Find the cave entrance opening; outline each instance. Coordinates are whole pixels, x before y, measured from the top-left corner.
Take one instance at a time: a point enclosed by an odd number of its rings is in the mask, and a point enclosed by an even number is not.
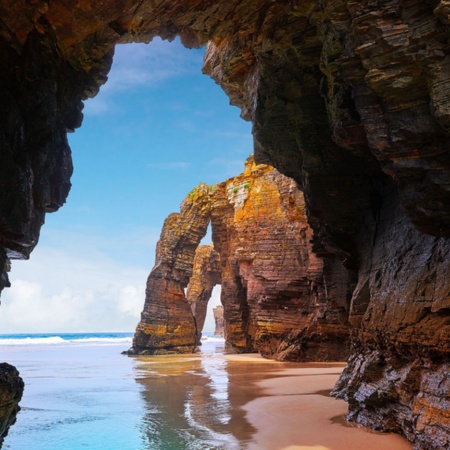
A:
[[[178,210],[181,202],[190,190],[201,182],[213,185],[239,173],[245,160],[252,151],[251,125],[240,118],[240,109],[229,106],[229,98],[211,78],[200,73],[205,49],[190,50],[183,47],[178,39],[172,43],[156,38],[149,44],[129,44],[117,46],[108,80],[97,96],[85,102],[83,126],[68,136],[74,164],[71,191],[66,204],[55,214],[47,214],[38,245],[27,262],[14,261],[11,276],[12,288],[3,291],[0,327],[4,332],[35,333],[93,331],[135,331],[144,304],[146,279],[154,263],[155,248],[165,217]]]

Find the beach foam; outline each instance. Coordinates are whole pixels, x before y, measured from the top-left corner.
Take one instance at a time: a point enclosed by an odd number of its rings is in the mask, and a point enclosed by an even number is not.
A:
[[[102,344],[118,344],[122,343],[127,344],[132,342],[132,333],[75,333],[73,334],[28,334],[6,335],[0,335],[0,346],[19,346],[42,345],[62,345],[73,344],[77,345]]]

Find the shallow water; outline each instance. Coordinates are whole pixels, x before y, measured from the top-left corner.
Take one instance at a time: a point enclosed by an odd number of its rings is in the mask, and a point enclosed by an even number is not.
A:
[[[147,357],[128,357],[120,354],[130,345],[122,342],[83,342],[51,343],[24,345],[0,345],[0,353],[4,359],[17,367],[25,381],[26,387],[18,419],[5,440],[3,449],[22,450],[156,450],[239,449],[251,440],[253,430],[246,420],[241,406],[258,395],[258,389],[250,384],[250,380],[263,379],[267,369],[260,364],[245,364],[229,362],[217,356],[223,353],[223,342],[205,342],[200,354],[190,355]]]
[[[328,376],[336,377],[343,364],[305,364],[269,362],[250,356],[246,358],[224,358],[223,341],[207,340],[199,353],[193,355],[130,357],[120,354],[131,346],[131,336],[93,337],[67,336],[59,340],[52,336],[33,337],[33,344],[10,341],[7,346],[0,335],[0,355],[19,369],[26,385],[17,422],[6,438],[2,449],[15,450],[227,450],[261,449],[272,450],[285,440],[283,448],[360,450],[361,445],[352,443],[356,437],[355,430],[342,426],[345,413],[345,403],[338,420],[332,415],[327,419],[327,409],[334,407],[335,401],[327,397]],[[381,447],[376,443],[370,448],[403,449],[411,446],[399,446],[388,438]],[[316,403],[326,398],[329,405],[316,411]],[[313,417],[320,425],[300,427]],[[338,428],[329,429],[328,443],[324,447],[325,430],[331,425]],[[302,401],[315,401],[302,410]],[[246,417],[259,428],[253,428]],[[360,436],[366,447],[367,439]],[[342,446],[336,433],[341,435]]]

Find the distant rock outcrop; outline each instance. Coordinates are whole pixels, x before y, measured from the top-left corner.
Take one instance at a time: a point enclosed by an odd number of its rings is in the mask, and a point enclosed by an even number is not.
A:
[[[345,271],[337,261],[326,263],[312,252],[312,231],[307,222],[303,195],[294,182],[269,166],[256,164],[251,156],[247,161],[244,173],[212,187],[201,185],[189,194],[181,206],[181,213],[172,215],[166,220],[157,249],[157,262],[149,277],[146,300],[142,317],[135,334],[132,352],[153,354],[170,351],[179,352],[192,351],[199,340],[213,286],[220,283],[227,347],[237,352],[258,351],[265,356],[286,360],[343,360],[348,353],[347,297]],[[211,220],[214,249],[210,246],[199,246],[193,259],[195,248]],[[334,277],[334,284],[342,283],[341,295],[327,296],[325,284]],[[186,298],[182,291],[189,281]],[[197,342],[193,337],[197,332]]]
[[[219,305],[213,308],[213,314],[215,321],[215,325],[214,336],[219,336],[224,338],[225,336],[225,330],[224,313],[224,309],[222,305]]]

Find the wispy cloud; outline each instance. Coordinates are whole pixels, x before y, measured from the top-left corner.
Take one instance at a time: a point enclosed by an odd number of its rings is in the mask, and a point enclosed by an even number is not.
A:
[[[200,72],[202,64],[202,57],[200,52],[184,48],[178,39],[171,43],[156,38],[149,44],[128,44],[116,46],[113,64],[106,84],[102,86],[98,95],[93,99],[87,101],[84,111],[86,115],[98,115],[113,111],[115,106],[113,99],[114,95],[122,92],[147,87],[155,87],[168,80],[178,78],[190,73]]]
[[[191,163],[187,162],[180,161],[176,162],[168,162],[152,163],[148,163],[147,166],[148,168],[162,170],[169,170],[186,169],[190,167]]]
[[[236,176],[243,172],[244,168],[244,161],[241,159],[235,159],[217,158],[212,160],[207,163],[207,167],[208,167],[217,174],[221,174],[223,177],[223,181],[228,178]]]
[[[135,44],[117,45],[116,47],[113,65],[108,81],[102,89],[105,91],[110,91],[127,90],[136,87],[154,85],[171,78],[176,78],[200,70],[202,63],[202,59],[199,53],[184,48],[178,40],[171,43],[163,41],[159,38],[155,38],[150,44]]]
[[[54,249],[43,248],[33,261],[21,262],[14,262],[11,276],[12,288],[5,290],[2,296],[2,303],[0,319],[0,330],[5,333],[32,332],[132,331],[138,322],[144,302],[145,282],[147,271],[139,268],[122,265],[108,258],[97,258],[89,259],[92,255],[86,255],[87,259],[82,259]]]

